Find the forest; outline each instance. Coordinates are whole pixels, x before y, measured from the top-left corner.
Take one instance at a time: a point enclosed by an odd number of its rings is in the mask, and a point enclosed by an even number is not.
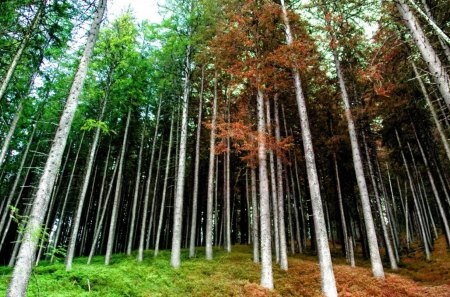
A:
[[[108,8],[121,0],[0,0],[0,293],[8,297],[37,296],[450,296],[450,15],[449,0],[164,0],[157,6],[162,21],[137,19],[131,6],[112,18]]]

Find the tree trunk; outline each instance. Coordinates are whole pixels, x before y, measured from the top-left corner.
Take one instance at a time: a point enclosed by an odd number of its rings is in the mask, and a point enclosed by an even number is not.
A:
[[[422,57],[428,65],[431,74],[435,82],[438,86],[438,88],[448,107],[450,107],[450,79],[442,63],[425,34],[411,10],[404,0],[397,0],[395,3],[400,14],[409,30],[416,45],[421,53]]]
[[[183,90],[182,107],[181,132],[179,148],[179,151],[176,186],[174,205],[172,240],[171,265],[174,268],[179,268],[180,264],[181,233],[182,227],[183,207],[186,161],[186,151],[188,123],[188,102],[190,90],[190,61],[191,49],[189,44],[186,51],[185,72],[185,78]]]
[[[20,103],[13,120],[10,126],[10,128],[3,142],[2,148],[0,154],[0,169],[5,161],[6,155],[6,154],[8,150],[9,146],[11,140],[22,112],[23,107],[22,103]]]
[[[124,165],[124,161],[128,135],[129,126],[131,118],[131,108],[129,108],[127,118],[122,144],[120,160],[118,166],[117,180],[113,205],[113,209],[112,209],[110,225],[107,245],[105,259],[105,265],[109,265],[113,249],[116,229],[119,206],[121,193],[122,181],[122,174]]]
[[[253,262],[255,263],[259,263],[259,222],[257,193],[256,178],[256,169],[252,167],[251,170],[251,183],[252,205],[252,232],[253,254]]]
[[[29,28],[24,37],[20,43],[19,47],[12,61],[11,62],[5,75],[1,81],[0,88],[0,102],[1,102],[6,92],[7,88],[16,68],[27,45],[29,40],[38,24],[41,18],[41,16],[45,7],[46,1],[42,1],[38,4],[39,6],[37,11]]]
[[[347,92],[342,71],[336,50],[333,50],[333,55],[341,92],[341,96],[345,106],[345,111],[351,144],[354,167],[361,200],[361,204],[363,209],[363,214],[366,230],[373,275],[377,278],[384,278],[384,273],[377,240],[374,222],[372,215],[371,208],[367,186],[365,178],[362,160],[358,142],[356,129],[354,123]]]
[[[152,144],[150,162],[148,172],[144,198],[144,204],[142,212],[141,228],[138,251],[137,261],[142,263],[143,259],[144,248],[147,222],[148,206],[150,194],[150,188],[152,176],[152,171],[154,159],[154,155],[159,126],[161,106],[162,100],[162,95],[159,101],[156,119],[156,123],[153,140],[152,139]]]
[[[213,243],[213,208],[214,184],[215,146],[216,128],[217,106],[217,73],[216,71],[214,81],[214,94],[212,110],[211,129],[210,138],[209,159],[208,180],[207,197],[206,220],[205,252],[205,256],[207,260],[212,260],[213,256],[213,251],[212,247]],[[215,232],[217,229],[217,211],[215,211],[214,221],[216,225]],[[217,201],[215,204],[217,209]],[[217,236],[214,237],[217,239]]]
[[[396,135],[399,146],[401,150],[401,153],[404,165],[408,178],[410,187],[412,191],[413,199],[416,209],[418,215],[420,231],[421,234],[424,247],[426,260],[430,261],[431,259],[431,255],[425,230],[425,226],[423,220],[423,219],[420,213],[420,209],[418,203],[415,191],[414,190],[414,186],[411,174],[410,173],[405,156],[403,151],[402,146],[399,135],[397,130],[395,130]]]
[[[138,203],[141,175],[142,157],[144,144],[145,134],[145,123],[142,129],[141,135],[141,139],[139,151],[138,161],[136,177],[132,209],[131,219],[131,223],[129,231],[129,235],[127,247],[127,255],[130,256],[131,254],[133,243],[135,231],[135,226],[137,207]]]
[[[326,231],[325,221],[323,213],[322,202],[320,191],[319,181],[316,166],[311,134],[306,106],[306,101],[303,92],[299,73],[298,69],[292,69],[294,81],[296,97],[300,119],[306,166],[312,206],[315,233],[317,244],[318,255],[321,274],[321,284],[322,292],[326,297],[337,296],[337,292],[331,258]],[[285,25],[287,44],[292,46],[293,38],[290,27],[286,8],[283,0],[281,0],[283,19]]]
[[[66,271],[70,271],[72,267],[73,258],[74,256],[82,213],[87,190],[89,185],[90,179],[99,141],[101,130],[100,125],[96,129],[93,141],[91,145],[88,157],[86,169],[84,173],[83,180],[80,193],[78,198],[78,202],[77,206],[76,213],[73,219],[73,225],[69,242],[66,259]],[[105,111],[108,98],[108,89],[106,92],[102,105],[101,113],[98,120],[100,122],[102,122]]]
[[[199,108],[197,126],[197,130],[195,151],[194,172],[193,196],[192,209],[191,225],[190,230],[189,253],[189,257],[195,257],[195,245],[196,233],[198,201],[198,186],[200,155],[200,139],[201,135],[202,115],[203,92],[204,90],[204,65],[201,71],[202,71],[201,78],[201,86],[199,100]]]
[[[48,158],[41,177],[28,222],[19,251],[18,256],[7,291],[7,297],[14,297],[25,296],[30,276],[37,245],[39,238],[35,235],[41,233],[41,225],[48,207],[51,191],[53,187],[60,164],[75,113],[82,87],[87,71],[90,58],[92,54],[106,6],[106,0],[99,0],[98,7],[94,17],[93,23],[88,35],[88,40],[85,48],[76,74],[63,112],[58,127]]]
[[[257,93],[258,140],[258,151],[259,173],[260,212],[261,238],[261,286],[268,289],[273,289],[272,257],[271,252],[270,208],[269,187],[267,169],[266,142],[266,126],[264,114],[264,99],[262,91],[258,88]]]
[[[284,200],[283,177],[283,170],[281,157],[278,155],[276,155],[277,175],[277,196],[278,216],[278,220],[280,247],[280,267],[283,271],[288,269],[287,251],[286,228],[285,226],[284,207]],[[275,138],[277,142],[281,141],[280,125],[279,114],[278,97],[275,95],[274,102],[274,108],[275,130]]]
[[[163,189],[161,201],[161,205],[159,218],[158,223],[158,228],[156,234],[155,246],[154,250],[154,254],[155,258],[158,255],[160,238],[162,227],[164,215],[165,206],[165,202],[168,185],[168,181],[170,169],[171,156],[171,152],[173,140],[173,133],[174,121],[172,116],[171,124],[169,140],[169,145],[167,151],[166,165]]]
[[[347,263],[350,261],[350,254],[348,240],[348,236],[346,222],[343,204],[343,200],[342,197],[340,179],[339,174],[339,170],[337,161],[336,154],[337,153],[333,152],[333,159],[335,172],[336,180],[336,186],[338,197],[339,210],[340,214],[342,230],[343,234],[344,242],[344,247],[345,251],[344,252],[346,257]]]
[[[152,203],[151,211],[150,214],[148,235],[149,235],[147,239],[147,245],[149,245],[150,238],[152,234],[152,229],[153,231],[153,239],[154,239],[153,243],[157,242],[156,241],[156,238],[154,234],[156,231],[157,226],[156,225],[156,221],[155,208],[158,184],[159,180],[160,170],[164,140],[162,136],[160,142],[160,147],[159,149],[157,166],[156,175],[153,192]]]

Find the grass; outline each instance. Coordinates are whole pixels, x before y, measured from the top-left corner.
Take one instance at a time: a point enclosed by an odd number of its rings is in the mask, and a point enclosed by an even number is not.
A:
[[[44,262],[36,268],[30,282],[28,296],[62,297],[77,296],[100,296],[104,297],[127,296],[320,296],[320,273],[316,258],[311,255],[302,255],[289,258],[289,272],[282,271],[274,265],[274,274],[275,290],[269,292],[259,286],[260,275],[260,266],[251,262],[251,248],[247,246],[234,246],[231,255],[216,249],[213,261],[205,261],[203,250],[199,249],[198,258],[188,259],[186,250],[182,252],[182,267],[174,271],[169,265],[170,251],[162,251],[157,258],[153,257],[152,251],[147,251],[143,263],[137,263],[134,255],[130,257],[118,254],[113,256],[110,266],[104,266],[102,256],[94,257],[92,265],[86,265],[86,257],[76,258],[71,272],[66,272],[63,263],[52,264]],[[342,259],[334,258],[334,269],[338,288],[339,296],[450,296],[449,256],[445,248],[445,241],[439,240],[433,255],[433,262],[428,263],[420,259],[420,253],[410,255],[404,259],[401,269],[394,273],[387,273],[385,281],[372,279],[369,264],[358,259],[357,268],[350,268]],[[0,294],[4,294],[11,274],[11,268],[0,267]]]

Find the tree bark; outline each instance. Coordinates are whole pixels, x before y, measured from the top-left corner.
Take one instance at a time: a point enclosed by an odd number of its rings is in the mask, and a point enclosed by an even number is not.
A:
[[[110,225],[107,244],[105,259],[105,265],[109,265],[113,249],[116,229],[119,206],[121,193],[122,181],[122,173],[123,171],[125,154],[128,137],[128,133],[131,116],[131,108],[129,108],[127,118],[123,139],[120,159],[118,167],[117,180],[113,205],[113,209],[112,209]]]
[[[336,179],[336,186],[338,197],[339,210],[340,214],[342,230],[343,233],[345,254],[347,262],[348,264],[350,261],[350,257],[348,239],[347,227],[344,210],[343,203],[341,188],[339,173],[338,163],[337,162],[336,154],[337,153],[333,152],[333,157],[334,167]]]
[[[195,150],[194,173],[193,196],[192,209],[192,213],[190,230],[189,253],[189,257],[195,257],[195,246],[197,218],[198,200],[198,182],[199,174],[200,152],[200,139],[201,135],[202,115],[203,92],[204,90],[204,65],[201,70],[201,86],[199,100],[199,107],[197,126],[196,143]]]
[[[259,263],[259,241],[259,221],[257,193],[256,178],[256,169],[252,167],[251,170],[251,182],[252,204],[252,232],[253,254],[253,262],[255,263]]]
[[[28,222],[18,254],[18,256],[7,291],[6,297],[16,297],[25,296],[30,276],[39,237],[35,235],[41,233],[41,225],[48,207],[51,191],[53,187],[60,164],[75,113],[84,80],[87,72],[88,66],[98,34],[101,22],[103,18],[107,0],[99,0],[98,5],[91,28],[88,35],[88,40],[85,48],[67,100],[58,127],[43,173],[41,177]]]
[[[404,0],[397,0],[395,3],[400,14],[409,30],[416,45],[421,53],[422,57],[428,65],[431,74],[435,82],[438,86],[438,88],[448,107],[450,107],[450,79],[442,63],[425,34],[411,10]]]
[[[8,150],[9,146],[11,140],[22,112],[23,107],[22,103],[20,103],[13,120],[10,126],[10,128],[3,142],[2,148],[0,154],[0,168],[1,168],[5,160],[6,154]]]
[[[212,247],[213,243],[213,200],[214,192],[215,152],[216,123],[217,111],[217,73],[216,71],[214,81],[214,94],[212,110],[211,128],[210,137],[209,160],[208,178],[207,195],[206,222],[205,249],[205,256],[207,260],[213,260],[213,251]],[[215,218],[214,222],[217,223],[217,210],[215,213]],[[215,230],[218,228],[214,228]],[[216,205],[217,208],[217,202]]]
[[[181,131],[179,150],[177,174],[176,193],[174,201],[174,209],[172,239],[171,264],[172,268],[179,268],[180,264],[181,233],[182,229],[183,203],[184,193],[186,158],[186,151],[188,123],[188,102],[190,90],[190,62],[191,48],[189,44],[186,51],[184,87],[183,88],[182,108]]]

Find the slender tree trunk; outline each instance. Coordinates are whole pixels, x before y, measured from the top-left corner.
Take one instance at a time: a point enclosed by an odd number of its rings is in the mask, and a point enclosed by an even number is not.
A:
[[[226,240],[224,246],[225,251],[229,253],[231,252],[231,226],[232,222],[231,197],[231,191],[230,186],[231,182],[230,177],[230,148],[231,150],[230,139],[228,135],[226,141],[227,145],[227,149],[225,153],[225,190],[225,210],[226,208],[225,215],[225,238]],[[230,130],[230,117],[229,104],[229,100],[227,97],[227,130]]]
[[[21,115],[23,107],[22,103],[20,103],[13,120],[10,126],[10,128],[3,142],[2,148],[0,154],[0,169],[5,161],[7,150],[8,152],[9,145]]]
[[[208,180],[207,197],[206,220],[205,252],[206,260],[212,260],[213,256],[213,251],[212,247],[213,243],[213,208],[214,184],[215,146],[216,128],[217,106],[217,73],[216,71],[214,81],[214,94],[212,110],[211,129],[210,137],[209,160]],[[217,230],[217,198],[216,200],[216,209],[214,219],[214,224],[216,224],[215,231]],[[215,237],[217,241],[217,231]]]
[[[118,169],[118,163],[120,163],[120,154],[119,154],[116,165],[115,165],[106,196],[103,205],[99,204],[99,207],[103,209],[102,210],[98,224],[96,225],[94,234],[90,251],[87,262],[87,264],[90,264],[94,255],[100,233],[102,230],[103,224],[105,220],[105,217],[111,195],[112,190],[117,173]],[[104,237],[102,237],[102,242],[101,246],[103,245]]]
[[[66,259],[66,271],[70,271],[72,267],[73,258],[74,256],[82,213],[85,199],[90,180],[90,179],[99,141],[101,130],[100,126],[98,126],[95,132],[93,141],[91,145],[88,157],[87,164],[82,183],[80,194],[79,194],[77,207],[75,215],[73,219],[73,225],[69,242]],[[107,101],[109,91],[107,89],[102,105],[101,113],[99,117],[99,121],[102,121],[105,112]]]
[[[30,147],[33,141],[36,129],[38,122],[36,122],[33,128],[24,151],[22,155],[21,162],[15,177],[14,182],[7,199],[6,198],[5,211],[3,211],[2,216],[0,222],[0,233],[3,231],[5,222],[7,218],[9,211],[9,206],[12,202],[14,198],[16,190],[20,180],[21,174],[27,158]],[[2,243],[1,245],[0,243],[0,251],[1,249]]]
[[[111,225],[109,229],[108,239],[105,258],[105,265],[109,265],[111,257],[113,250],[117,221],[121,193],[122,181],[122,174],[124,165],[124,161],[128,135],[129,126],[131,117],[131,108],[129,108],[127,118],[122,145],[121,152],[120,160],[118,166],[117,180],[114,199],[112,212],[111,215]]]
[[[273,289],[272,257],[271,252],[271,241],[270,218],[270,199],[267,169],[266,142],[266,126],[264,114],[264,99],[262,91],[258,87],[257,96],[258,139],[258,151],[259,173],[260,212],[261,238],[261,286],[268,289]]]
[[[414,62],[411,62],[416,78],[419,83],[421,90],[428,105],[437,129],[447,157],[450,162],[450,147],[447,136],[446,136],[443,128],[438,118],[438,116],[430,98],[427,91]]]
[[[142,157],[144,144],[145,132],[145,124],[143,128],[142,127],[141,138],[138,160],[136,177],[132,209],[131,219],[131,223],[129,231],[129,235],[127,247],[127,255],[130,256],[131,254],[133,243],[135,230],[135,226],[137,207],[138,203],[141,175]]]
[[[280,251],[279,224],[278,213],[277,188],[275,166],[274,157],[274,153],[271,148],[269,151],[269,163],[270,173],[271,183],[270,181],[271,189],[272,200],[273,220],[273,228],[275,248],[276,263],[280,263]],[[269,135],[272,135],[272,127],[270,113],[270,101],[266,99],[266,118],[268,130]]]
[[[442,221],[444,228],[444,230],[443,230],[447,240],[447,244],[450,248],[450,233],[449,222],[446,215],[445,210],[441,202],[437,188],[433,177],[430,168],[428,160],[422,146],[417,134],[417,133],[414,127],[414,129],[415,135],[422,157],[427,173],[433,192],[438,208]]]
[[[148,172],[144,198],[144,204],[142,212],[141,229],[139,243],[137,261],[142,263],[143,259],[146,231],[147,221],[148,208],[150,193],[150,188],[152,177],[152,171],[154,159],[154,154],[157,137],[158,133],[160,117],[161,106],[162,100],[162,95],[159,101],[157,114],[156,119],[156,123],[154,136],[152,142],[150,161]]]
[[[333,52],[335,65],[338,77],[341,92],[341,96],[345,106],[345,111],[351,143],[353,160],[357,182],[360,194],[361,202],[369,247],[369,250],[373,275],[377,278],[384,278],[384,273],[377,240],[374,222],[373,220],[370,203],[360,150],[358,142],[356,130],[350,106],[349,100],[339,59],[335,50]]]
[[[42,14],[44,10],[46,1],[40,1],[38,10],[37,11],[29,28],[21,42],[13,59],[9,65],[8,69],[0,84],[0,102],[1,102],[5,94],[10,81],[12,77],[26,47],[30,38],[31,37],[40,21]]]
[[[307,172],[311,201],[313,212],[314,227],[317,244],[318,255],[321,274],[321,284],[322,292],[326,297],[337,296],[337,292],[331,258],[326,231],[325,221],[323,212],[319,181],[316,166],[311,134],[309,125],[309,121],[306,106],[306,102],[302,88],[298,69],[292,69],[294,80],[295,90],[300,120]],[[290,27],[286,8],[283,0],[281,0],[282,10],[286,33],[287,44],[292,46],[293,38]]]
[[[431,74],[435,82],[438,86],[438,88],[448,107],[450,107],[450,79],[442,63],[422,29],[413,13],[404,0],[397,0],[395,3],[400,14],[409,30],[416,45],[421,53],[422,57],[428,65]]]
[[[299,253],[303,253],[303,249],[301,241],[301,236],[300,232],[301,232],[300,226],[300,222],[299,218],[297,201],[295,193],[295,189],[296,183],[295,185],[292,169],[292,167],[290,171],[290,176],[292,188],[292,195],[294,210],[295,221],[296,227],[296,240],[298,245],[299,251]],[[300,194],[299,192],[299,196],[300,198]]]
[[[88,40],[85,48],[76,74],[63,112],[58,127],[48,158],[41,177],[28,222],[18,254],[18,256],[7,291],[7,297],[16,297],[25,296],[36,250],[38,241],[36,234],[41,233],[41,225],[48,207],[51,191],[53,187],[60,164],[75,113],[82,87],[87,71],[90,58],[92,54],[106,6],[107,0],[99,0],[98,5],[91,28],[88,35]]]
[[[174,206],[172,238],[171,266],[174,268],[179,268],[180,264],[181,233],[182,227],[183,205],[186,162],[186,154],[188,114],[188,102],[190,90],[190,61],[191,49],[189,44],[186,51],[185,72],[185,78],[183,90],[182,107],[181,132],[179,148],[179,152],[177,174],[176,193],[174,201]]]
[[[257,195],[256,176],[256,169],[252,167],[251,170],[251,182],[252,204],[252,232],[253,254],[253,262],[255,263],[259,263],[259,220]]]
[[[202,67],[201,86],[199,100],[199,108],[197,126],[197,130],[195,151],[194,172],[193,198],[192,209],[191,225],[190,230],[189,253],[189,257],[195,257],[195,250],[196,228],[197,220],[198,198],[198,182],[199,174],[200,152],[200,139],[201,135],[202,115],[203,92],[204,90],[204,66]]]
[[[429,248],[428,241],[426,236],[425,227],[422,216],[421,217],[420,210],[414,188],[412,177],[410,173],[404,153],[402,147],[399,135],[396,129],[396,134],[397,140],[399,144],[404,165],[408,178],[410,186],[412,191],[413,199],[416,209],[418,215],[420,231],[421,234],[424,247],[426,259],[429,261],[431,260],[431,254]]]
[[[245,177],[246,175],[246,182],[245,180],[246,186],[246,199],[247,223],[247,243],[249,246],[252,242],[251,237],[252,224],[251,221],[250,203],[250,192],[251,192],[249,184],[249,172],[248,168],[246,168],[246,172]]]
[[[108,148],[107,156],[105,161],[105,165],[104,167],[102,181],[100,189],[99,198],[99,200],[97,204],[97,209],[95,221],[94,226],[94,231],[93,233],[95,234],[97,230],[103,203],[103,195],[105,187],[106,180],[108,169],[109,162],[111,150],[111,143],[110,141]]]
[[[299,197],[300,215],[302,222],[302,240],[301,244],[303,247],[303,249],[306,249],[306,240],[307,236],[306,231],[306,226],[305,215],[303,205],[303,198],[302,200],[300,181],[299,177],[297,159],[295,155],[294,156],[294,162],[296,181]]]
[[[338,197],[339,210],[340,214],[342,230],[343,233],[345,254],[347,262],[347,264],[350,260],[349,247],[348,240],[348,236],[346,222],[344,210],[343,203],[341,188],[339,173],[338,163],[337,162],[336,154],[337,153],[333,152],[333,159],[335,172],[336,180],[336,185]]]
[[[156,221],[155,208],[158,184],[159,180],[160,171],[163,147],[164,141],[163,136],[161,136],[160,145],[158,156],[157,168],[156,173],[154,187],[153,191],[152,204],[149,222],[149,231],[148,229],[149,237],[148,235],[147,241],[148,241],[147,245],[149,245],[150,238],[151,236],[150,235],[153,234],[154,243],[156,242],[156,238],[154,234],[156,231],[157,226],[156,225]],[[153,229],[153,233],[151,232]]]
[[[383,235],[388,256],[390,263],[391,269],[396,270],[398,269],[394,253],[387,228],[385,220],[385,215],[382,208],[381,201],[379,193],[377,184],[375,178],[375,174],[374,174],[371,160],[364,132],[363,133],[363,143],[366,155],[367,162],[374,192],[378,209]]]
[[[280,247],[280,267],[283,271],[288,269],[287,251],[286,228],[285,226],[284,209],[284,205],[283,170],[282,161],[279,155],[276,155],[277,175],[277,196],[278,216],[278,220]],[[278,97],[275,95],[274,102],[274,108],[275,130],[275,138],[277,142],[281,141],[280,125],[279,114]]]
[[[158,255],[160,238],[162,227],[164,215],[165,206],[165,202],[168,185],[168,180],[170,171],[171,153],[172,146],[173,142],[173,131],[174,123],[173,118],[172,116],[171,124],[169,140],[169,145],[167,151],[166,165],[165,172],[164,182],[162,195],[160,213],[158,223],[158,228],[156,234],[155,246],[154,250],[154,254],[155,258]]]

